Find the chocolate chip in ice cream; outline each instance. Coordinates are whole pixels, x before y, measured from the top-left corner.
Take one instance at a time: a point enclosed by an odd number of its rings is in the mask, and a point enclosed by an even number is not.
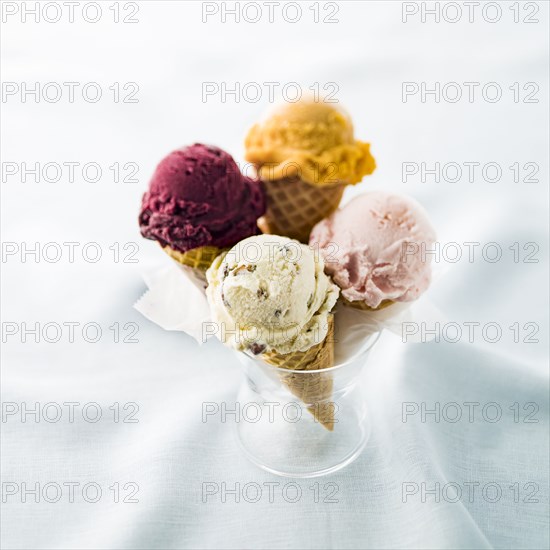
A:
[[[258,355],[262,353],[266,349],[266,345],[257,343],[252,343],[249,348],[251,352],[255,355]]]

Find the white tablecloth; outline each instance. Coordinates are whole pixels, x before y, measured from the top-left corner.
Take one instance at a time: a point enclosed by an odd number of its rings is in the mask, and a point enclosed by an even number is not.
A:
[[[11,3],[3,3],[2,77],[5,87],[2,106],[2,229],[5,255],[2,259],[2,547],[9,548],[548,548],[548,3],[521,4],[519,18],[539,18],[539,23],[515,23],[511,3],[501,2],[501,20],[490,24],[478,10],[474,20],[421,22],[423,3],[406,3],[412,14],[403,24],[401,2],[341,2],[319,7],[322,20],[338,6],[337,23],[314,23],[313,2],[302,2],[302,18],[296,23],[286,22],[276,6],[273,24],[263,3],[260,23],[220,21],[221,11],[203,23],[200,2],[140,2],[135,16],[132,3],[119,4],[119,17],[137,17],[139,23],[114,23],[113,2],[101,2],[102,17],[96,24],[84,21],[80,4],[70,24],[66,7],[58,23],[23,21]],[[455,334],[424,344],[403,343],[397,336],[384,332],[365,369],[373,435],[363,455],[347,469],[319,480],[293,480],[271,476],[247,462],[233,442],[232,423],[202,417],[203,402],[233,405],[242,376],[235,358],[215,340],[201,347],[185,334],[164,332],[131,308],[145,289],[141,273],[168,260],[154,243],[140,240],[136,220],[140,199],[157,160],[175,147],[197,141],[218,144],[242,160],[244,132],[269,105],[266,94],[256,103],[201,94],[204,81],[220,85],[294,81],[306,88],[336,82],[336,97],[352,113],[358,137],[371,141],[379,169],[360,186],[347,190],[345,199],[370,188],[390,189],[414,195],[430,212],[442,243],[480,242],[472,261],[440,261],[442,272],[428,293],[447,318],[465,331],[459,342],[450,342]],[[419,93],[402,102],[402,82],[448,83],[495,82],[503,89],[502,100],[491,103],[476,95],[473,102],[421,101]],[[401,181],[404,163],[498,163],[503,173],[499,182],[488,182],[481,173],[454,183],[416,175]],[[9,174],[23,163],[79,162],[73,183],[65,170],[59,182]],[[59,102],[21,98],[21,83],[78,82],[72,104],[65,85]],[[64,244],[57,262],[55,244],[48,249],[49,261],[20,253],[38,242],[42,253],[46,243],[78,242],[73,263]],[[99,182],[83,181],[80,165],[97,162],[103,170]],[[502,260],[492,263],[481,255],[482,246],[492,241],[502,247]],[[536,162],[538,182],[514,182],[510,166],[519,162],[522,180]],[[92,81],[104,92],[97,103],[84,101],[79,90]],[[124,177],[138,164],[137,182],[115,182],[113,163],[119,163]],[[136,88],[126,82],[138,83],[137,103],[114,102],[117,88],[124,98]],[[480,330],[491,321],[502,328],[500,342]],[[528,81],[538,84],[537,103],[524,103]],[[86,253],[103,252],[96,264],[83,260],[81,251],[88,242]],[[472,343],[467,337],[467,322],[480,323]],[[535,248],[522,248],[534,242],[538,264],[523,261]],[[39,324],[41,341],[23,331]],[[78,323],[71,343],[67,322]],[[536,328],[538,343],[525,341]],[[38,407],[38,417],[21,412]],[[45,17],[56,18],[56,6]],[[85,17],[96,18],[93,6]]]

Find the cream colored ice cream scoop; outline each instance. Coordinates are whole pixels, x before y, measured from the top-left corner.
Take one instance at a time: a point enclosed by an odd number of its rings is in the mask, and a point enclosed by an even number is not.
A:
[[[328,327],[328,315],[338,298],[339,290],[324,272],[324,261],[309,247],[289,238],[272,235],[262,235],[244,239],[226,253],[218,256],[207,272],[208,287],[206,292],[214,322],[218,324],[218,335],[223,342],[239,350],[248,350],[255,354],[273,351],[283,354],[306,350],[324,340]]]

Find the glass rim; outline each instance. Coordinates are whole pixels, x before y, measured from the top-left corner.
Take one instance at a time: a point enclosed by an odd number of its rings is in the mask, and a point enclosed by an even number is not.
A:
[[[285,369],[269,363],[262,359],[261,355],[255,356],[247,352],[242,352],[248,359],[265,367],[279,372],[283,371],[287,373],[293,373],[305,375],[320,373],[325,373],[335,371],[344,368],[354,362],[362,356],[367,354],[374,346],[378,341],[381,335],[381,331],[377,331],[367,337],[364,344],[357,353],[354,354],[351,358],[347,359],[343,362],[328,368],[311,370]]]

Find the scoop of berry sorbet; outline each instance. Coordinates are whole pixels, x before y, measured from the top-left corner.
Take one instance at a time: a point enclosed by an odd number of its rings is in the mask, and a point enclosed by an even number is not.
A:
[[[163,248],[167,246],[182,253],[203,246],[212,246],[220,248],[230,247],[244,238],[258,234],[257,219],[265,213],[265,201],[262,188],[258,182],[243,175],[231,155],[219,148],[198,143],[172,152],[159,163],[149,185],[149,189],[143,196],[139,222],[141,233],[145,238],[158,241]]]

